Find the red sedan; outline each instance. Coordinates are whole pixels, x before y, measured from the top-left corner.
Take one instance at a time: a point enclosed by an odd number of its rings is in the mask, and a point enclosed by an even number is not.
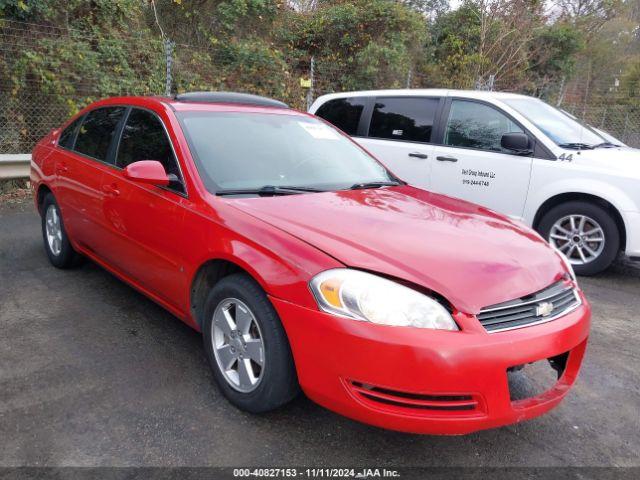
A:
[[[589,335],[590,308],[567,262],[532,230],[479,206],[408,186],[343,134],[321,120],[266,98],[226,93],[192,93],[171,98],[114,98],[94,103],[45,138],[34,148],[31,176],[46,252],[52,264],[63,269],[74,265],[80,255],[89,258],[145,294],[203,334],[205,348],[219,388],[236,407],[253,412],[269,411],[287,403],[302,389],[306,395],[327,408],[366,423],[407,432],[457,434],[518,422],[541,414],[558,405],[576,379]],[[554,376],[550,385],[527,394],[515,394],[508,378],[530,363],[547,365]]]

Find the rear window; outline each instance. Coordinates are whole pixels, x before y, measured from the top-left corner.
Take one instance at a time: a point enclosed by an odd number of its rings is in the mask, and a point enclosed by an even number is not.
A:
[[[386,139],[422,142],[430,142],[435,115],[439,100],[434,98],[397,97],[393,98],[377,97],[372,116],[369,132],[370,137]]]
[[[75,144],[75,150],[80,153],[102,161],[107,161],[110,146],[115,133],[116,128],[125,111],[125,107],[110,107],[108,108],[99,108],[88,113],[84,121],[80,127]]]
[[[357,135],[358,126],[365,104],[365,98],[360,98],[355,97],[351,98],[346,98],[331,100],[325,103],[317,110],[315,114],[331,123],[349,135],[353,136]]]

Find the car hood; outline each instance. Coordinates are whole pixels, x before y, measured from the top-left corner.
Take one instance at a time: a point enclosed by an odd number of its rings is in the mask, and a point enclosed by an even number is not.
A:
[[[302,194],[289,196],[228,199],[229,203],[243,211],[295,236],[348,266],[392,276],[424,287],[442,295],[461,311],[475,314],[483,307],[520,297],[541,290],[560,278],[565,270],[558,256],[535,232],[496,213],[470,203],[407,186],[400,187]]]
[[[628,147],[616,147],[612,148],[600,148],[589,150],[574,151],[565,150],[564,153],[571,154],[573,163],[581,166],[598,170],[602,170],[607,174],[617,173],[633,177],[640,178],[640,150]]]

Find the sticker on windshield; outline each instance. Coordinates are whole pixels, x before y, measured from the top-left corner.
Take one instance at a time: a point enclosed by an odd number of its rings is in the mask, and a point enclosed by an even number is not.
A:
[[[298,124],[314,138],[319,139],[336,140],[340,138],[338,134],[329,127],[323,124],[318,123],[298,122]]]

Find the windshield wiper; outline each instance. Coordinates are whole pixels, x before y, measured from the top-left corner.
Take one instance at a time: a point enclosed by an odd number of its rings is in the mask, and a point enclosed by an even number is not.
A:
[[[576,142],[570,142],[568,143],[562,143],[557,146],[559,146],[563,148],[576,149],[580,150],[585,149],[593,149],[597,147],[594,145],[584,143]]]
[[[365,189],[374,188],[378,188],[386,186],[398,186],[402,183],[395,181],[375,181],[373,182],[369,182],[357,183],[351,186],[349,190]]]
[[[596,148],[612,148],[621,146],[616,144],[606,141],[595,145],[593,145],[594,150]]]
[[[287,195],[291,195],[303,193],[322,192],[323,190],[311,187],[297,186],[282,186],[266,185],[257,189],[234,189],[220,190],[215,193],[219,196],[236,195],[251,195],[268,196]]]

